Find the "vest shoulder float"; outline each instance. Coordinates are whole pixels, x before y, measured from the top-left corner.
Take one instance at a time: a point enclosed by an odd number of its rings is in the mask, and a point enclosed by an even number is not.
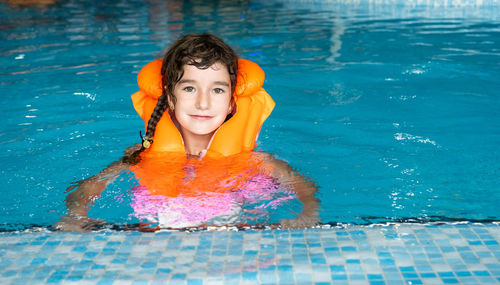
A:
[[[275,104],[272,99],[262,87],[265,77],[263,70],[254,62],[239,58],[238,65],[237,84],[235,90],[234,97],[237,108],[236,113],[217,130],[207,151],[206,157],[223,157],[253,150],[255,146],[255,142],[262,125],[274,108]],[[140,90],[131,96],[135,110],[145,122],[145,128],[162,92],[162,77],[161,72],[162,60],[158,59],[144,66],[138,75],[138,83]],[[162,152],[168,152],[185,153],[182,137],[166,111],[157,125],[153,139],[154,143],[145,152],[149,153]]]

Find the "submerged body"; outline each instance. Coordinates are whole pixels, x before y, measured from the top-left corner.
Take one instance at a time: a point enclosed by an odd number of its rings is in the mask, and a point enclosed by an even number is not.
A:
[[[134,189],[135,201],[133,205],[138,214],[161,223],[165,227],[183,227],[213,222],[216,217],[234,217],[238,215],[238,202],[252,197],[251,191],[269,196],[275,190],[274,183],[288,185],[297,199],[304,203],[303,210],[296,219],[282,221],[283,226],[307,227],[318,223],[318,201],[314,196],[317,187],[296,173],[287,163],[275,159],[269,155],[253,152],[260,128],[274,107],[274,102],[262,87],[264,76],[262,69],[254,63],[237,58],[233,50],[214,35],[187,35],[177,41],[167,52],[161,65],[156,60],[145,66],[138,76],[140,91],[132,95],[134,107],[145,123],[146,130],[142,145],[130,148],[122,159],[114,163],[97,175],[79,183],[77,190],[67,196],[68,213],[56,227],[67,230],[84,230],[96,221],[87,216],[89,205],[120,172],[127,170],[133,172],[141,186]],[[193,204],[194,197],[206,196],[205,203]],[[160,207],[143,207],[147,201]],[[210,214],[195,217],[200,210]],[[222,203],[228,203],[230,207],[216,207]],[[260,186],[252,181],[264,181]],[[149,214],[143,209],[154,209]]]
[[[203,225],[227,225],[244,224],[256,220],[260,222],[266,221],[269,215],[269,209],[274,209],[289,200],[296,199],[295,193],[288,187],[270,175],[271,171],[264,159],[264,155],[255,152],[241,154],[222,159],[208,159],[200,160],[192,159],[166,162],[160,158],[156,162],[157,168],[169,169],[162,175],[156,175],[152,177],[143,177],[141,185],[132,190],[132,202],[133,216],[140,219],[149,221],[163,228],[176,228],[195,227]],[[136,175],[142,172],[141,166],[133,168]]]

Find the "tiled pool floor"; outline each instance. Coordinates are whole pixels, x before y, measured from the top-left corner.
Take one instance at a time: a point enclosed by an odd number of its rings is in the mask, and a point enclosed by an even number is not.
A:
[[[0,233],[0,284],[53,283],[104,284],[207,284],[417,284],[465,284],[500,283],[500,223],[469,224],[436,225],[404,224],[365,226],[353,226],[325,229],[173,232],[142,233],[138,232],[98,232],[81,234],[36,232],[26,233]]]

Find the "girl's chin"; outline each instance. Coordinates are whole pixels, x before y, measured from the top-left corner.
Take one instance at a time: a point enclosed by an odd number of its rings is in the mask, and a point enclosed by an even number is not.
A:
[[[215,132],[215,130],[206,130],[194,129],[196,130],[185,129],[185,131],[186,131],[193,135],[198,136],[210,136],[214,134]]]

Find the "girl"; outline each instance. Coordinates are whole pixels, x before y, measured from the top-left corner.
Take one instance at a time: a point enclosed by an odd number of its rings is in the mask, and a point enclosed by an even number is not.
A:
[[[270,155],[252,151],[261,126],[274,107],[274,102],[262,88],[264,77],[262,70],[254,63],[238,58],[233,50],[219,38],[210,34],[191,34],[181,38],[172,45],[165,55],[162,62],[154,61],[144,67],[139,74],[138,79],[141,90],[132,96],[135,109],[145,121],[146,131],[141,144],[128,148],[123,157],[99,173],[68,188],[67,192],[79,187],[67,195],[66,202],[68,213],[54,226],[60,230],[77,231],[89,230],[103,222],[88,217],[89,206],[122,171],[132,171],[142,185],[134,189],[133,205],[138,217],[149,218],[160,223],[161,227],[179,228],[211,223],[219,216],[235,217],[239,215],[234,200],[241,204],[255,196],[254,192],[270,191],[278,187],[262,187],[262,183],[287,185],[292,193],[305,205],[297,218],[281,221],[281,227],[309,227],[318,223],[318,199],[313,196],[317,189],[313,183],[296,174],[287,163],[275,159]],[[145,203],[158,203],[157,207],[140,207]],[[204,203],[193,205],[192,201],[201,197]],[[154,212],[147,212],[145,208],[154,208]],[[228,224],[235,220],[222,219]],[[231,206],[222,207],[225,202]]]

